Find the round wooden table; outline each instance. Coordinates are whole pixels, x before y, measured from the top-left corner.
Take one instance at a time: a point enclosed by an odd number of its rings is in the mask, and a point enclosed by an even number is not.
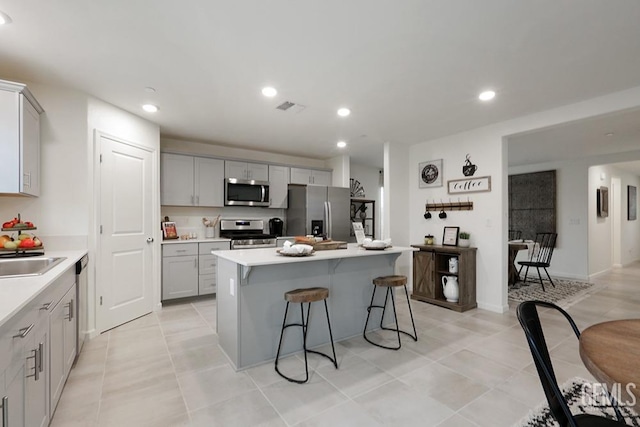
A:
[[[611,321],[592,325],[581,333],[579,344],[579,350],[581,358],[585,366],[594,377],[608,386],[609,392],[615,387],[621,386],[620,404],[632,404],[636,410],[640,411],[640,319]],[[627,390],[634,395],[630,396]]]

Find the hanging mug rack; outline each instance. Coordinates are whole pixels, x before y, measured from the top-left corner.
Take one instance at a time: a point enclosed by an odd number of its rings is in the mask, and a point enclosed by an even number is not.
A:
[[[444,202],[440,199],[440,203],[427,201],[425,208],[425,213],[424,215],[425,219],[430,219],[431,215],[430,211],[440,211],[442,215],[446,211],[464,211],[473,210],[473,203],[469,200],[461,202],[459,198],[457,202],[449,200],[449,202]],[[446,213],[443,217],[441,214],[440,218],[446,218]]]

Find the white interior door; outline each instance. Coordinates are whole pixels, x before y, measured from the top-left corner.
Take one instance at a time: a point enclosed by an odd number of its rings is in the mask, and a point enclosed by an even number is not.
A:
[[[97,329],[102,332],[151,312],[153,307],[153,240],[152,221],[153,217],[152,200],[152,152],[103,135],[99,135],[100,165],[100,209],[99,222],[101,229],[99,245],[99,262],[97,283]]]

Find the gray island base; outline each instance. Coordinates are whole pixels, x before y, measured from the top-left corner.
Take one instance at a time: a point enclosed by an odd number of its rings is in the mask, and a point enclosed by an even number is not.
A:
[[[394,274],[396,260],[402,253],[416,250],[409,247],[392,247],[382,251],[366,250],[350,243],[347,249],[319,251],[308,257],[287,257],[277,254],[275,248],[211,252],[218,256],[217,271],[218,284],[217,297],[217,331],[220,345],[237,371],[275,360],[285,307],[284,293],[297,288],[324,287],[329,289],[328,305],[334,341],[338,341],[362,334],[373,287],[372,280],[376,277]],[[329,338],[323,304],[313,303],[311,309],[307,341],[308,349],[329,343]],[[289,328],[285,334],[282,355],[292,354],[302,350],[302,333],[300,328]],[[288,322],[300,322],[300,304],[290,304]],[[381,310],[374,310],[369,324],[372,330],[379,329]],[[381,305],[384,301],[384,292],[377,291],[375,303]],[[392,310],[386,310],[385,325],[392,319]],[[405,300],[403,292],[397,296]]]

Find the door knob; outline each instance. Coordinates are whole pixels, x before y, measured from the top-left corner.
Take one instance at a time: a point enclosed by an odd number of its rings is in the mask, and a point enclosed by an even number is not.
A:
[[[154,240],[154,238],[152,237],[150,237],[146,239],[147,243],[152,243]]]

